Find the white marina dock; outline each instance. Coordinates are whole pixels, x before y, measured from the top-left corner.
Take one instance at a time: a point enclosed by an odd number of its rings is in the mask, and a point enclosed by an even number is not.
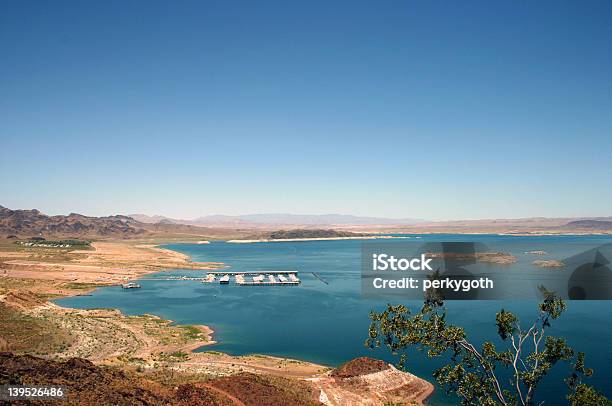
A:
[[[210,272],[206,277],[202,279],[202,283],[210,283],[214,282],[217,276],[222,275],[221,279],[218,281],[222,284],[228,284],[233,275],[236,286],[237,285],[244,286],[258,286],[281,285],[299,285],[301,282],[297,275],[298,275],[298,271],[263,271],[259,272]]]

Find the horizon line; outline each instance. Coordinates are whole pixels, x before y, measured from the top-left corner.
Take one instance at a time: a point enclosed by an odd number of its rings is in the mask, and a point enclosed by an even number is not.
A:
[[[98,215],[85,214],[74,211],[68,213],[56,214],[52,214],[37,208],[22,208],[18,209],[10,208],[0,204],[0,208],[6,208],[10,210],[36,210],[45,215],[50,216],[67,216],[71,214],[75,214],[90,217],[107,217],[120,215],[129,217],[136,216],[159,217],[171,220],[186,221],[194,221],[209,217],[231,217],[236,218],[252,216],[261,216],[265,215],[286,216],[322,217],[327,216],[346,216],[358,218],[369,218],[390,221],[411,221],[423,224],[426,223],[438,223],[468,221],[478,221],[525,220],[544,219],[548,220],[563,219],[596,219],[601,218],[605,219],[612,218],[612,214],[604,215],[583,215],[549,216],[507,217],[471,218],[433,219],[427,219],[412,217],[389,217],[374,215],[360,215],[334,212],[321,214],[305,213],[277,212],[261,212],[242,214],[207,214],[189,218],[188,217],[170,216],[159,214],[148,214],[141,212],[123,213],[115,212],[114,214]]]

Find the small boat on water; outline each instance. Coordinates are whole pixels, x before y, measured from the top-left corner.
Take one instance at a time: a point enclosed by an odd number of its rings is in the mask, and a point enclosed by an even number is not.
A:
[[[278,278],[281,282],[287,282],[288,280],[284,275],[280,275],[279,273]]]
[[[131,289],[140,288],[142,287],[138,284],[134,282],[130,282],[128,283],[122,284],[122,288],[125,289]]]
[[[222,277],[221,277],[219,281],[220,281],[220,284],[229,284],[230,276],[226,274]]]

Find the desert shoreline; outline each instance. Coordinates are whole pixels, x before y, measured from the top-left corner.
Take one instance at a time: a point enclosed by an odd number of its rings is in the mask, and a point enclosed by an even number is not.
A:
[[[240,239],[228,240],[224,242],[231,243],[249,243],[272,242],[291,242],[314,241],[325,241],[348,240],[364,240],[387,239],[407,239],[412,237],[406,236],[401,236],[377,235],[372,236],[366,236],[344,237],[332,237],[310,238],[299,238],[277,239]]]
[[[330,375],[333,367],[304,360],[260,354],[236,356],[216,351],[194,352],[198,349],[216,344],[214,328],[205,324],[183,325],[154,314],[128,315],[115,308],[107,309],[82,309],[60,306],[54,301],[60,297],[84,296],[101,287],[118,285],[128,280],[136,280],[150,274],[161,273],[172,269],[199,270],[222,269],[228,267],[222,262],[193,262],[188,255],[160,246],[168,243],[144,244],[140,241],[97,241],[92,244],[92,250],[55,251],[45,250],[50,255],[40,256],[41,250],[20,250],[8,244],[0,248],[0,307],[33,319],[53,323],[73,338],[61,351],[50,352],[47,359],[66,360],[76,357],[87,359],[97,364],[138,371],[156,371],[160,368],[190,375],[205,374],[215,376],[223,376],[247,372],[295,379],[307,383],[320,393],[325,405],[337,405],[337,399],[360,399],[367,402],[374,400],[383,401],[389,388],[376,395],[351,389],[348,382],[338,381]],[[432,383],[411,373],[396,370],[390,363],[387,370],[375,373],[397,379],[415,391],[407,394],[409,400],[421,404],[436,391]]]
[[[247,372],[264,375],[293,378],[306,383],[322,394],[323,404],[332,406],[342,399],[359,399],[363,402],[382,401],[386,399],[385,390],[376,395],[358,392],[330,376],[331,367],[303,360],[258,354],[235,356],[215,351],[193,352],[198,349],[215,344],[213,327],[204,324],[182,325],[153,314],[134,316],[127,315],[116,309],[82,309],[60,306],[53,300],[59,297],[84,296],[101,287],[118,285],[127,280],[135,281],[149,274],[162,273],[171,269],[206,270],[227,268],[224,263],[194,263],[188,255],[160,246],[167,243],[145,244],[138,242],[99,241],[92,243],[93,250],[76,250],[62,253],[61,259],[32,257],[23,252],[0,249],[0,294],[0,306],[36,319],[51,321],[71,332],[76,341],[61,352],[50,354],[51,359],[67,360],[73,357],[85,358],[101,365],[115,366],[127,370],[155,371],[159,368],[189,375],[200,374],[223,376]],[[433,383],[407,372],[397,371],[389,364],[387,370],[377,373],[396,378],[415,390],[407,399],[421,405],[435,390]]]
[[[417,232],[411,231],[391,231],[387,232],[375,231],[363,231],[374,235],[349,237],[330,237],[312,238],[260,239],[241,239],[219,240],[223,242],[235,244],[266,243],[271,242],[275,243],[288,242],[329,241],[346,240],[368,240],[391,239],[421,239],[422,236],[439,235],[485,236],[529,237],[536,237],[565,236],[569,237],[576,236],[610,236],[612,233],[600,232],[545,232],[489,232],[485,231],[479,232],[475,232],[449,230],[445,231],[421,231]],[[191,241],[185,241],[184,243],[194,243]],[[389,234],[401,234],[399,235],[387,235]],[[197,243],[202,245],[202,242]]]
[[[58,305],[54,299],[87,295],[99,288],[121,284],[111,280],[92,282],[89,273],[76,278],[63,279],[57,274],[62,272],[57,263],[53,269],[54,277],[46,273],[36,279],[35,270],[10,270],[0,274],[0,305],[8,306],[32,317],[55,317],[64,321],[65,316],[92,319],[104,319],[106,324],[118,326],[140,318],[150,319],[176,329],[187,328],[197,329],[199,333],[197,339],[167,347],[176,352],[185,352],[189,354],[189,362],[180,363],[166,362],[165,367],[190,373],[214,370],[242,370],[280,374],[286,373],[300,375],[290,367],[295,363],[297,370],[307,369],[305,377],[309,377],[317,371],[329,370],[327,366],[306,361],[270,356],[263,354],[253,354],[246,356],[234,356],[214,351],[210,353],[193,351],[218,343],[214,339],[214,328],[204,324],[182,325],[154,314],[145,314],[138,316],[129,316],[117,309],[80,309]],[[208,267],[206,263],[191,262],[188,255],[154,245],[140,245],[126,244],[136,247],[155,251],[179,260],[184,267],[176,266],[143,270],[130,274],[130,280],[137,280],[141,277],[155,273],[162,273],[170,269],[183,269],[187,270],[200,269],[218,269],[219,263],[214,263],[216,267]],[[126,364],[117,361],[117,357],[107,355],[116,349],[106,351],[97,347],[87,358],[104,365]],[[31,290],[24,291],[20,289],[9,288],[2,292],[2,282],[24,282]],[[33,267],[31,262],[9,262],[10,267]],[[143,336],[142,330],[131,325],[129,331],[138,336]],[[84,285],[77,288],[61,288],[65,282]],[[54,354],[62,359],[70,356],[84,356],[69,352],[65,354]],[[37,300],[36,296],[45,294],[53,296],[48,300]],[[148,352],[152,353],[157,347],[147,342]],[[151,368],[153,364],[150,359],[144,369]],[[100,244],[94,243],[94,247],[100,248]],[[139,350],[140,359],[144,354]],[[0,260],[4,253],[0,250]]]

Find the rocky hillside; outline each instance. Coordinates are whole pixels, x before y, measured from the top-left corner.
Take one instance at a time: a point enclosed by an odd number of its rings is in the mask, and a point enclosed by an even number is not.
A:
[[[320,391],[319,400],[326,405],[332,406],[357,405],[362,406],[369,405],[373,406],[384,405],[423,405],[426,398],[435,390],[432,384],[407,372],[400,371],[386,362],[365,357],[361,357],[350,361],[329,372],[324,376],[314,378],[310,380]]]
[[[223,377],[212,377],[204,381],[169,385],[151,379],[145,374],[132,373],[114,368],[98,366],[87,360],[79,358],[73,358],[63,362],[53,361],[27,355],[18,355],[7,352],[0,352],[0,385],[11,384],[18,385],[60,385],[64,387],[68,396],[61,404],[70,405],[116,405],[183,406],[263,406],[280,405],[314,406],[320,403],[316,400],[318,393],[309,385],[300,381],[273,376],[244,373]],[[48,401],[18,401],[10,404],[44,405],[53,403]]]
[[[58,239],[124,239],[150,237],[176,238],[181,240],[201,238],[206,239],[221,239],[242,238],[247,235],[250,231],[225,228],[214,228],[180,224],[175,224],[169,221],[160,221],[156,223],[143,223],[129,216],[119,215],[100,217],[85,216],[80,214],[59,215],[53,216],[46,215],[37,210],[13,210],[0,206],[0,239],[9,237],[24,239],[30,237],[40,237]]]
[[[5,237],[13,235],[19,237],[41,236],[46,237],[50,236],[83,237],[110,237],[127,238],[147,233],[142,224],[131,218],[126,216],[91,217],[73,213],[66,215],[48,216],[37,210],[13,210],[0,206],[0,235]]]
[[[567,223],[566,227],[573,228],[595,230],[612,230],[612,221],[594,220],[578,220],[576,221],[572,221]]]
[[[199,388],[191,384],[181,385],[175,388],[169,388],[151,381],[127,374],[114,369],[98,367],[89,361],[77,358],[71,359],[65,362],[50,361],[26,355],[17,355],[6,353],[0,353],[0,384],[39,385],[60,385],[64,387],[68,396],[64,403],[68,405],[97,405],[101,404],[134,405],[232,405],[231,400],[222,398],[207,388]],[[18,401],[14,404],[45,404],[50,402],[38,401]]]

